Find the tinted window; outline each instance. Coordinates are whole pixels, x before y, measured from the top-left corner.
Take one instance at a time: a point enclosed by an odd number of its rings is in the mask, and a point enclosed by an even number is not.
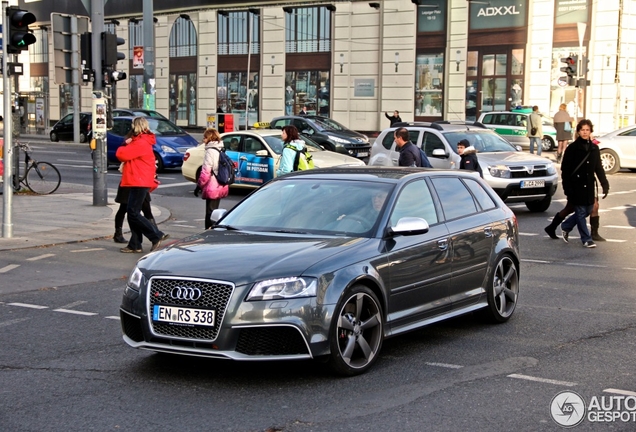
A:
[[[492,124],[493,115],[489,114],[487,115],[485,115],[482,121],[483,124]]]
[[[390,221],[391,226],[395,226],[401,217],[415,217],[424,218],[430,226],[438,222],[438,220],[433,200],[427,183],[423,180],[418,180],[408,184],[402,189],[394,206]]]
[[[632,130],[625,131],[619,134],[619,136],[636,136],[636,128],[634,129],[630,129]]]
[[[274,129],[281,129],[285,126],[291,124],[291,120],[289,119],[279,119],[270,124],[270,127]]]
[[[240,136],[233,135],[223,136],[223,141],[225,150],[230,151],[239,151]]]
[[[255,155],[258,151],[262,150],[266,150],[262,143],[256,138],[252,137],[245,137],[244,142],[244,148],[245,146],[244,152],[247,153],[253,154]]]
[[[441,202],[446,220],[450,220],[469,215],[477,212],[477,208],[474,199],[469,191],[459,178],[449,177],[437,177],[432,180]]]
[[[388,150],[390,150],[391,149],[394,141],[394,131],[389,131],[384,137],[382,141],[382,146]]]
[[[467,130],[469,131],[454,132],[450,132],[443,134],[456,153],[456,144],[463,139],[467,139],[472,146],[475,147],[478,152],[501,152],[518,151],[513,146],[491,130]]]
[[[413,143],[417,144],[419,140],[419,137],[421,132],[418,130],[409,130],[409,140]]]
[[[113,127],[110,132],[115,135],[120,136],[124,136],[127,134],[131,127],[131,121],[129,120],[121,120],[115,119],[113,125]]]
[[[496,207],[496,205],[492,198],[476,180],[468,179],[464,179],[465,182],[482,209],[487,210],[492,209]]]
[[[424,132],[424,142],[422,143],[422,147],[427,156],[432,156],[433,150],[438,149],[442,149],[446,152],[446,148],[442,140],[438,136],[433,133],[429,132]]]

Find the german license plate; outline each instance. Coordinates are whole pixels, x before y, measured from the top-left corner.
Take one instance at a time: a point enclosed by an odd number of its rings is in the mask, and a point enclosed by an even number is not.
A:
[[[207,309],[184,308],[175,306],[157,305],[153,305],[153,321],[158,322],[181,325],[199,326],[214,327],[215,323],[215,310]]]
[[[545,180],[528,180],[524,181],[521,181],[521,188],[540,188],[545,187]]]
[[[364,157],[368,156],[369,153],[367,152],[358,152],[357,155],[357,157]]]

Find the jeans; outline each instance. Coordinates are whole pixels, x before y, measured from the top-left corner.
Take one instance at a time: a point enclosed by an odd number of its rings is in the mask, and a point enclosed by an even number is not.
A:
[[[533,154],[534,152],[534,146],[536,142],[537,148],[537,155],[541,156],[542,150],[542,146],[541,141],[543,140],[539,137],[529,137],[530,141],[530,153]]]
[[[562,230],[569,232],[573,230],[574,226],[577,226],[582,242],[593,241],[589,231],[587,227],[586,219],[592,211],[594,206],[592,205],[576,205],[574,208],[574,213],[564,221],[561,225]]]
[[[141,208],[144,201],[149,190],[147,187],[130,187],[129,196],[127,206],[127,218],[131,232],[131,236],[128,245],[129,249],[138,250],[142,248],[143,234],[153,243],[157,243],[163,237],[163,233],[155,229],[153,225],[141,214]]]

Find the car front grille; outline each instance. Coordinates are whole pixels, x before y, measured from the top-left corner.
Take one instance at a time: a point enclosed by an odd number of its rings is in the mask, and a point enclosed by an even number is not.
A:
[[[308,354],[307,347],[303,338],[298,330],[289,326],[278,326],[274,327],[241,328],[236,348],[236,351],[246,355],[289,355]]]
[[[547,166],[543,165],[539,165],[535,166],[510,166],[511,176],[513,178],[525,178],[544,177],[548,176],[547,171]]]
[[[147,292],[148,298],[148,312],[151,329],[156,336],[166,336],[190,340],[214,341],[217,337],[230,299],[234,288],[232,284],[215,281],[192,279],[178,279],[159,277],[150,279],[149,287]],[[203,327],[153,322],[152,318],[154,304],[205,309],[216,309],[214,327]],[[202,295],[196,300],[187,300],[175,299],[170,295],[176,287],[199,289]]]
[[[177,151],[181,154],[185,154],[188,149],[192,147],[180,147],[176,149],[178,150]]]

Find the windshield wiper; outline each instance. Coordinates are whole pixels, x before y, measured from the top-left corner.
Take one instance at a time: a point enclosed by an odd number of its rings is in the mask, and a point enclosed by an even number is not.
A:
[[[280,229],[282,230],[276,230],[273,232],[279,233],[296,234],[307,234],[307,232],[290,230]]]
[[[237,230],[239,229],[230,225],[227,225],[221,224],[219,225],[215,225],[214,228],[224,228],[228,230]]]

